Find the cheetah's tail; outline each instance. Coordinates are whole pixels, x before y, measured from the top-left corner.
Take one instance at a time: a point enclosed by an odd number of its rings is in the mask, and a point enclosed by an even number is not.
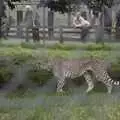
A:
[[[120,86],[120,81],[114,81],[113,79],[109,78],[108,82],[109,82],[114,85],[116,86]]]
[[[118,86],[120,85],[120,81],[113,81],[113,85]]]

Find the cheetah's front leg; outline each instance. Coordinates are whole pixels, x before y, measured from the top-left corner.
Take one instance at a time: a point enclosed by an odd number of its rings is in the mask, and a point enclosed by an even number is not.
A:
[[[63,88],[65,84],[65,79],[58,79],[57,84],[57,92],[63,92]]]
[[[91,76],[88,72],[85,72],[84,75],[84,77],[88,85],[88,90],[87,88],[86,93],[90,92],[94,87],[94,83],[93,82]]]

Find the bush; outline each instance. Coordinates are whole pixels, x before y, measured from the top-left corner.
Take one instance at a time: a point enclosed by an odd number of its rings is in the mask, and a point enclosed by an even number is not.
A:
[[[47,84],[47,81],[51,78],[52,78],[53,75],[51,71],[48,71],[44,69],[40,69],[39,71],[35,70],[30,70],[28,73],[28,79],[32,80],[32,82],[36,83],[41,86],[45,84],[46,82]]]
[[[43,48],[44,46],[38,43],[30,43],[22,42],[21,45],[22,48],[35,49],[39,48]]]
[[[33,58],[32,57],[31,55],[27,55],[21,54],[22,55],[17,55],[13,57],[12,56],[12,61],[14,65],[19,65],[23,64],[29,60]]]
[[[107,45],[103,44],[105,45],[99,44],[57,44],[53,45],[47,47],[50,49],[54,49],[63,50],[74,50],[78,49],[85,50],[93,51],[104,50],[108,51],[112,49],[113,48],[109,45]]]
[[[11,63],[11,59],[8,57],[0,57],[0,85],[1,85],[7,82],[12,78],[13,74],[11,67],[12,67]]]
[[[117,57],[117,61],[113,62],[111,65],[111,70],[114,72],[120,72],[120,57]]]
[[[112,49],[110,46],[103,44],[105,45],[99,44],[90,44],[92,45],[88,45],[86,48],[86,50],[94,51],[103,50],[108,50],[108,51]]]
[[[22,47],[16,47],[12,48],[1,48],[0,51],[0,56],[9,56],[10,57],[11,56],[22,55],[26,56],[24,55],[32,55],[33,50],[21,48]]]
[[[48,46],[49,49],[53,49],[66,50],[74,50],[80,48],[80,46],[73,44],[75,45],[69,44],[56,44],[54,45]],[[82,47],[82,46],[81,45],[81,47]]]
[[[0,70],[0,85],[4,85],[3,84],[8,82],[10,79],[11,81],[11,79],[13,75],[13,74],[9,68],[5,67],[1,67]]]
[[[99,50],[101,51],[85,51],[83,55],[83,57],[91,57],[96,58],[105,59],[109,57],[110,57],[110,55],[111,53],[107,51]]]
[[[112,63],[111,67],[111,71],[114,72],[120,72],[120,64],[114,63],[116,64]]]
[[[116,104],[111,107],[106,106],[104,109],[105,109],[106,116],[107,120],[119,120],[120,116],[120,111],[119,113],[120,109],[120,105],[118,104]]]

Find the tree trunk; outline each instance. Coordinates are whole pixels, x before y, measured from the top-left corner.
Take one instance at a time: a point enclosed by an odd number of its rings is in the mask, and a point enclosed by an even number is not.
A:
[[[49,40],[52,40],[54,35],[53,36],[54,31],[53,33],[54,29],[53,26],[54,28],[54,12],[50,10],[49,12],[48,10],[48,34]]]
[[[3,0],[1,0],[0,3],[0,38],[2,38],[2,31],[1,26],[2,28],[2,22],[3,10],[3,4],[4,4]]]
[[[45,18],[46,14],[44,13],[46,13],[45,8],[43,5],[43,43],[45,46]]]
[[[102,13],[100,15],[99,20],[99,24],[96,29],[96,43],[100,43],[104,44],[104,40],[103,42],[104,36],[104,11],[103,13],[104,9],[103,9]]]
[[[0,17],[0,38],[2,38],[2,28],[1,30],[2,24],[2,17]]]
[[[23,11],[22,10],[18,10],[17,13],[17,37],[22,38],[23,37],[22,28],[20,24],[22,23],[23,19]]]
[[[68,17],[68,26],[71,26],[71,15],[70,8],[69,6]]]

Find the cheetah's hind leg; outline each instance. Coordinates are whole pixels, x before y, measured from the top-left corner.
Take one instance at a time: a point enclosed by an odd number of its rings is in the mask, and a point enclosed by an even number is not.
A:
[[[87,88],[86,93],[89,93],[92,89],[93,91],[94,85],[94,81],[93,83],[92,76],[89,74],[91,73],[85,72],[84,75],[84,77],[88,85],[88,90]]]
[[[105,84],[107,88],[107,93],[110,94],[111,94],[113,86],[109,83],[105,83]]]

